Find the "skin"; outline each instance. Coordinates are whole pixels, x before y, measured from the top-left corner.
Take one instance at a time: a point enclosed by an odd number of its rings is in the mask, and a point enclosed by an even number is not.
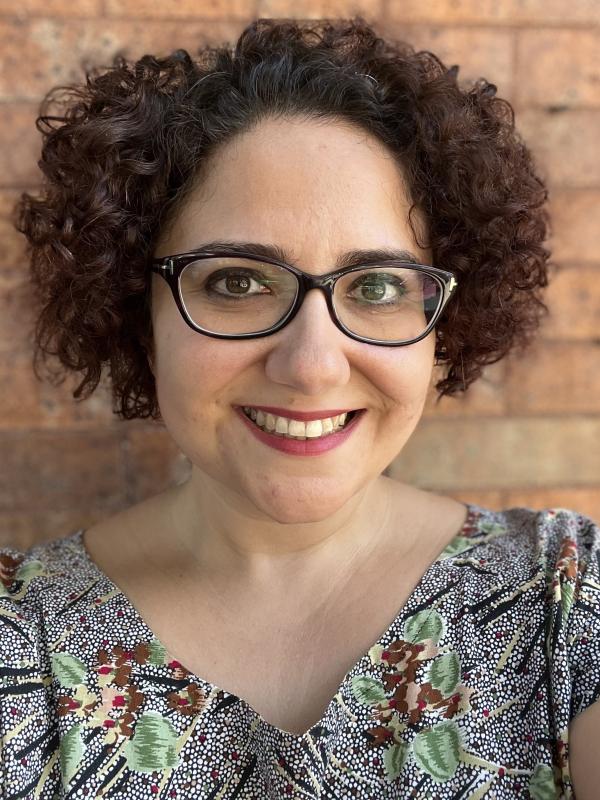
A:
[[[171,436],[193,464],[190,480],[179,489],[170,506],[170,522],[182,547],[198,565],[210,565],[210,575],[235,573],[281,590],[300,564],[309,591],[311,574],[324,575],[375,547],[379,533],[388,529],[393,510],[390,498],[406,494],[415,510],[414,491],[380,475],[411,436],[420,418],[432,376],[434,335],[406,347],[388,348],[354,341],[335,327],[328,314],[323,293],[310,291],[298,315],[278,333],[262,339],[229,341],[202,336],[186,326],[162,277],[153,275],[152,312],[155,347],[152,362],[162,417]],[[431,252],[418,246],[408,221],[409,202],[403,175],[384,145],[364,132],[341,122],[271,119],[225,144],[209,161],[198,184],[156,245],[156,257],[183,252],[214,239],[244,240],[278,244],[288,252],[291,262],[316,275],[330,270],[342,253],[353,248],[396,247],[412,251],[422,263],[431,263]],[[290,409],[367,408],[360,427],[343,446],[315,457],[291,457],[267,447],[250,435],[232,405],[272,405]],[[464,514],[464,506],[439,498],[456,516],[455,530]],[[407,516],[401,524],[418,528]],[[406,534],[407,551],[414,544]]]
[[[598,757],[598,743],[600,739],[600,702],[596,702],[576,717],[571,724],[569,731],[569,749],[571,774],[577,800],[597,800],[600,786],[600,761]]]
[[[260,339],[230,342],[206,337],[192,331],[181,318],[165,281],[153,274],[152,306],[155,346],[152,362],[163,420],[171,436],[193,464],[190,480],[145,502],[145,514],[125,511],[111,530],[118,531],[124,583],[138,565],[140,575],[151,575],[152,595],[158,583],[177,586],[188,601],[198,586],[210,586],[210,595],[223,598],[211,613],[230,607],[234,622],[244,608],[256,608],[255,619],[270,619],[282,655],[286,646],[281,638],[291,618],[297,620],[294,637],[304,624],[310,635],[352,585],[396,580],[406,594],[464,521],[463,505],[388,479],[380,474],[402,449],[420,419],[431,378],[434,356],[434,336],[400,349],[356,343],[332,325],[322,293],[310,292],[295,320],[274,335]],[[341,122],[270,120],[221,147],[205,165],[202,178],[162,234],[155,252],[157,257],[184,252],[212,239],[246,240],[277,244],[289,252],[291,262],[316,275],[332,269],[338,256],[348,249],[390,246],[411,250],[422,263],[432,263],[430,250],[420,248],[408,223],[409,202],[402,173],[381,142]],[[232,405],[275,405],[289,409],[368,408],[359,430],[341,447],[315,458],[290,457],[264,446],[251,436],[232,409]],[[578,800],[596,798],[600,775],[595,745],[600,735],[600,703],[577,716],[570,729],[571,764]],[[113,541],[101,529],[92,541],[101,564],[116,565],[101,543]],[[127,541],[133,542],[130,561],[122,556]],[[417,214],[419,241],[427,225]]]

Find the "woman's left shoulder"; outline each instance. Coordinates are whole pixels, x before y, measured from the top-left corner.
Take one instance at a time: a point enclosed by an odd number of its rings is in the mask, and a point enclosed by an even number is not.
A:
[[[471,506],[472,517],[471,536],[481,539],[489,544],[490,553],[498,560],[514,564],[518,563],[526,570],[537,567],[543,568],[547,574],[558,573],[563,581],[567,579],[578,582],[590,571],[598,573],[600,561],[600,525],[589,517],[575,510],[560,508],[548,508],[540,510],[518,507],[495,511]]]

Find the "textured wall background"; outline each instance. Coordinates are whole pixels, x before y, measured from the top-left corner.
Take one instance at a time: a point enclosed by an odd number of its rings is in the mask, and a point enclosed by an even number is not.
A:
[[[71,398],[74,377],[58,388],[36,382],[31,369],[30,324],[26,297],[21,286],[26,267],[21,243],[8,218],[20,191],[36,189],[40,137],[33,124],[41,97],[53,85],[83,79],[81,63],[108,64],[117,51],[131,57],[186,47],[192,54],[204,42],[233,40],[253,16],[345,16],[360,11],[382,31],[434,51],[450,64],[460,64],[462,79],[487,77],[516,108],[518,129],[528,138],[551,190],[555,271],[548,297],[551,313],[534,348],[527,356],[495,365],[462,399],[429,404],[418,430],[389,473],[424,486],[493,507],[562,505],[577,508],[600,520],[600,165],[597,148],[600,140],[600,0],[365,0],[357,4],[337,0],[76,0],[0,0],[0,524],[0,542],[27,546],[35,541],[61,536],[134,503],[185,477],[188,464],[156,423],[119,421],[111,413],[106,387],[81,405]]]

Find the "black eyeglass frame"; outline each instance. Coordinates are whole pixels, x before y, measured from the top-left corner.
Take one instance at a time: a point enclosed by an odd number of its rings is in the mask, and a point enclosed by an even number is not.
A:
[[[185,322],[195,331],[215,338],[226,339],[245,339],[260,338],[273,334],[289,323],[299,311],[306,295],[311,289],[320,289],[324,291],[329,314],[336,327],[356,341],[383,346],[403,346],[415,343],[425,338],[433,329],[458,284],[454,273],[434,267],[400,260],[382,260],[372,264],[357,265],[316,276],[305,272],[298,268],[273,258],[224,249],[210,251],[196,250],[155,259],[151,263],[151,271],[161,275],[169,286],[177,306]],[[270,328],[255,332],[243,334],[223,334],[207,330],[198,325],[189,317],[180,294],[180,275],[187,265],[193,262],[216,257],[240,258],[275,265],[292,273],[298,280],[298,292],[293,304],[285,316]],[[360,336],[347,329],[336,314],[333,301],[333,293],[336,281],[346,274],[374,267],[385,266],[409,268],[429,274],[442,288],[442,298],[437,309],[424,332],[417,337],[409,340],[383,341]]]

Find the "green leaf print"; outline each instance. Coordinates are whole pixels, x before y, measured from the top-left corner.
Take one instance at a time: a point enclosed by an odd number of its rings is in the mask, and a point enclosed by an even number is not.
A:
[[[74,688],[83,683],[86,675],[86,666],[80,659],[66,652],[53,653],[51,657],[52,665],[52,670],[58,679],[61,686],[67,688]]]
[[[502,535],[506,532],[506,528],[504,525],[494,522],[481,522],[479,526],[480,531],[485,532],[483,533],[488,534]]]
[[[124,752],[129,768],[141,772],[149,772],[178,766],[179,762],[177,751],[177,734],[171,723],[157,712],[150,711],[140,717],[135,727],[133,738],[125,744]]]
[[[60,764],[63,786],[66,787],[77,771],[83,757],[85,747],[83,743],[81,731],[82,727],[81,723],[77,723],[70,728],[65,735],[60,738]]]
[[[572,583],[564,582],[561,585],[561,605],[563,622],[566,621],[573,602],[574,592],[574,587]]]
[[[355,698],[360,703],[364,705],[373,705],[383,701],[386,699],[384,688],[380,682],[372,678],[365,676],[355,676],[352,680],[351,688]]]
[[[422,731],[416,735],[413,744],[415,759],[418,766],[435,780],[439,782],[444,782],[452,778],[459,763],[459,736],[456,723],[452,721],[444,721],[428,730]]]
[[[474,547],[476,543],[472,538],[464,536],[456,536],[444,549],[438,557],[437,562],[448,558],[453,557],[465,551]]]
[[[454,652],[451,652],[438,657],[434,660],[430,667],[429,674],[429,681],[433,687],[437,689],[446,697],[453,693],[457,686],[460,675],[460,662],[458,654]]]
[[[166,650],[159,640],[153,639],[148,643],[149,651],[148,662],[158,666],[164,664],[168,655]]]
[[[386,776],[390,780],[396,779],[399,775],[406,761],[409,749],[409,744],[402,742],[400,743],[394,743],[391,747],[387,748],[384,754],[384,764]]]
[[[536,767],[531,776],[528,787],[529,793],[532,800],[555,800],[559,797],[559,793],[555,784],[553,772],[552,768],[545,764],[540,763]]]
[[[407,619],[404,626],[404,639],[409,642],[413,643],[417,643],[430,638],[437,645],[441,637],[444,629],[443,619],[435,609],[426,609],[416,613]]]
[[[27,584],[33,577],[46,574],[46,570],[43,564],[38,560],[33,560],[21,565],[18,569],[15,575],[15,579],[25,581]]]

